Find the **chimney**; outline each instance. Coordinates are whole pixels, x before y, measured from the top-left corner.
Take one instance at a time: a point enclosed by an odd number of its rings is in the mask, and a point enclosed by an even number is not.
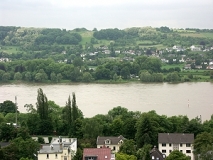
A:
[[[62,151],[62,143],[60,143],[60,148]]]

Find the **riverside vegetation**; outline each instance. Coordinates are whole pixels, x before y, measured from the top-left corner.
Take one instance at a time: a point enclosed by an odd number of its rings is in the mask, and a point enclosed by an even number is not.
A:
[[[213,144],[213,114],[210,119],[203,122],[200,117],[196,117],[190,120],[187,116],[181,116],[183,115],[167,117],[166,115],[158,115],[155,111],[151,111],[142,113],[138,111],[130,111],[120,106],[115,107],[109,111],[106,115],[99,114],[89,118],[85,118],[82,112],[78,107],[75,93],[73,93],[71,97],[69,95],[65,106],[59,106],[53,101],[49,101],[41,87],[38,91],[36,107],[31,104],[24,105],[29,113],[23,113],[17,112],[17,117],[19,128],[6,124],[9,123],[14,123],[16,116],[16,106],[12,101],[6,100],[2,103],[0,103],[0,141],[10,141],[10,145],[6,147],[0,148],[0,156],[2,160],[30,160],[35,158],[36,153],[39,148],[39,143],[44,143],[42,135],[48,136],[50,140],[54,136],[63,136],[74,137],[78,139],[78,148],[74,160],[82,160],[82,150],[85,148],[92,147],[96,148],[96,140],[97,136],[116,136],[123,135],[126,139],[121,146],[120,150],[116,155],[116,159],[123,160],[150,159],[150,151],[153,146],[157,146],[158,133],[194,133],[195,137],[194,145],[195,151],[195,155],[205,160],[212,159],[206,153],[213,149],[212,142]],[[172,157],[180,157],[184,160],[190,159],[180,152],[175,152],[166,158],[169,159],[173,159]],[[33,141],[31,137],[36,135],[39,136],[38,141]]]
[[[98,30],[95,28],[91,31],[84,28],[77,28],[72,30],[60,29],[38,28],[10,27],[6,27],[0,26],[0,83],[8,83],[18,81],[51,83],[68,82],[93,82],[118,83],[131,81],[154,82],[175,82],[198,81],[212,81],[213,77],[213,71],[206,69],[213,58],[213,29],[171,29],[167,27],[154,28],[150,27],[146,27],[130,28],[122,30],[116,29],[104,29]],[[191,51],[190,46],[195,46],[196,50]],[[186,65],[190,66],[191,69],[185,70]]]

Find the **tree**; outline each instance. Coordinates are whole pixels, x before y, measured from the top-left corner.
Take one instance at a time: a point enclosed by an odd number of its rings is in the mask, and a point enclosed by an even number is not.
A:
[[[138,150],[136,154],[137,154],[137,158],[142,160],[146,160],[151,159],[150,156],[150,152],[152,145],[148,144],[145,144],[143,147]]]
[[[126,65],[125,67],[121,69],[121,73],[120,73],[123,79],[128,79],[130,76],[130,72],[128,67]]]
[[[137,160],[137,157],[133,155],[129,155],[122,153],[116,153],[116,160]]]
[[[111,126],[112,135],[114,136],[118,136],[123,134],[123,126],[124,124],[122,120],[120,120],[122,119],[118,117],[116,118],[112,121]]]
[[[135,155],[136,152],[135,141],[131,139],[132,140],[124,140],[124,141],[120,147],[119,152],[121,152],[128,155]]]
[[[16,153],[19,158],[19,159],[23,157],[24,158],[29,158],[34,159],[40,146],[38,142],[35,141],[31,138],[29,138],[25,139],[25,140],[20,137],[17,138],[13,140],[11,145],[12,145],[16,146],[18,150],[17,153]]]
[[[0,140],[4,140],[8,142],[10,140],[14,139],[16,136],[16,131],[15,127],[11,124],[7,125],[9,124],[3,123],[0,125]]]
[[[1,112],[5,115],[8,113],[15,113],[16,111],[16,107],[15,103],[11,102],[13,101],[7,100],[2,103],[0,103],[0,112]]]
[[[44,94],[42,89],[40,87],[38,90],[37,101],[36,105],[38,114],[39,114],[41,120],[48,119],[48,101],[46,95]]]
[[[11,76],[9,72],[8,74],[7,72],[3,74],[2,77],[2,81],[6,82],[9,81]]]
[[[22,74],[20,72],[16,72],[18,73],[15,73],[14,78],[14,80],[22,80]]]
[[[75,155],[73,158],[73,160],[82,160],[83,154],[81,149],[79,148],[78,147]]]
[[[84,72],[83,75],[83,79],[82,77],[83,82],[91,82],[93,79],[92,75],[88,72]]]
[[[171,152],[168,157],[167,156],[165,160],[188,160],[192,159],[181,152],[177,150],[175,150]]]
[[[206,160],[211,160],[211,159],[213,155],[211,155],[211,153],[213,150],[213,135],[210,133],[205,132],[198,134],[195,140],[194,141],[194,150],[195,148],[194,152],[196,156],[200,156],[198,157]]]
[[[68,101],[66,105],[67,109],[68,113],[67,111],[67,116],[68,126],[71,127],[72,121],[72,109],[70,96],[69,95]]]
[[[143,115],[142,115],[140,119],[138,120],[137,127],[137,131],[135,136],[136,144],[137,142],[137,147],[140,148],[144,146],[142,145],[149,144],[156,145],[157,141],[157,133],[158,133],[157,129],[159,125],[158,123],[154,121],[148,113],[147,113]]]
[[[50,75],[50,78],[52,82],[57,82],[57,77],[55,73],[53,71]]]

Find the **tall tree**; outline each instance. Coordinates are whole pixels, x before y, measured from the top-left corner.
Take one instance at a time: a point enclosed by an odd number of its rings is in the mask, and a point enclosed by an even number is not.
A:
[[[78,114],[78,107],[76,103],[76,98],[75,93],[71,94],[73,95],[72,102],[72,118],[73,122],[79,117]]]
[[[48,119],[48,101],[46,95],[44,94],[42,89],[40,87],[38,90],[37,101],[36,105],[37,107],[37,111],[39,115],[41,120]]]
[[[67,111],[67,118],[68,126],[71,127],[72,121],[72,109],[70,96],[69,95],[68,101],[66,105],[68,113]]]

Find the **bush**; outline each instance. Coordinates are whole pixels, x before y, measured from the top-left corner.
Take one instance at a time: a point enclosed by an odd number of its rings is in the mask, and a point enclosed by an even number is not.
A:
[[[38,142],[41,144],[44,144],[45,142],[43,137],[39,136],[38,138]]]

